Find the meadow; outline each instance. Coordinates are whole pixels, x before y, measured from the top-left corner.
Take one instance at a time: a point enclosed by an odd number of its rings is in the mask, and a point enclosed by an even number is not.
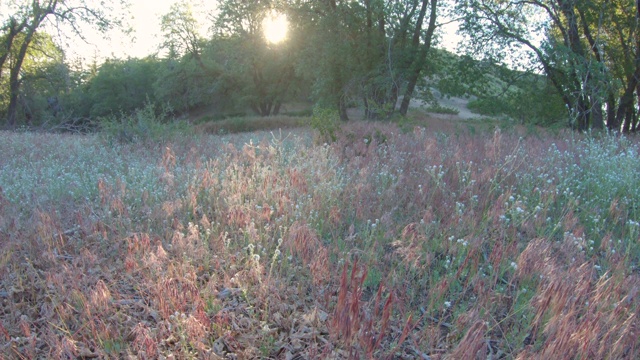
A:
[[[392,124],[357,122],[342,126],[334,142],[325,143],[309,129],[222,135],[193,134],[122,142],[102,136],[1,132],[0,138],[0,359],[63,358],[226,359],[639,359],[640,222],[640,161],[638,139],[596,134],[566,133],[522,136],[512,131],[441,132],[419,127],[403,130]]]

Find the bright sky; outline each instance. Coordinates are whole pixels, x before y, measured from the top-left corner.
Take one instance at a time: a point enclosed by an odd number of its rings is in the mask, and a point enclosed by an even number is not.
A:
[[[81,57],[86,64],[92,61],[95,56],[99,62],[103,59],[115,56],[119,58],[134,57],[144,57],[157,51],[158,45],[162,42],[160,26],[161,16],[168,13],[171,6],[181,0],[130,0],[131,6],[130,11],[132,16],[128,20],[134,31],[132,41],[130,36],[117,31],[107,35],[111,38],[106,40],[103,34],[90,33],[89,40],[92,44],[84,44],[80,39],[76,40],[76,45],[71,47],[69,57],[71,59]],[[190,0],[194,14],[204,27],[202,35],[206,35],[207,23],[207,15],[214,10],[216,1],[196,0]],[[461,38],[455,34],[458,25],[454,22],[443,26],[442,30],[444,35],[439,46],[456,53],[456,47]],[[274,30],[282,36],[286,36],[286,30],[276,29]],[[273,42],[278,42],[280,39],[269,39]],[[278,28],[279,24],[271,25]]]
[[[437,47],[439,48],[443,48],[453,53],[457,53],[457,47],[461,40],[462,42],[462,36],[456,34],[459,24],[455,22],[444,24],[441,29],[443,35],[441,40]]]
[[[80,39],[73,39],[74,43],[69,45],[69,59],[82,58],[85,63],[90,62],[96,57],[99,62],[106,58],[115,57],[119,58],[136,57],[141,58],[154,53],[158,51],[158,46],[162,42],[161,17],[169,12],[172,5],[179,2],[179,0],[130,0],[130,16],[124,20],[134,29],[131,35],[125,34],[119,29],[104,35],[88,29],[85,35],[90,44],[85,43]],[[191,1],[194,15],[206,30],[207,15],[215,8],[215,1],[196,1]],[[207,35],[204,29],[202,35]]]

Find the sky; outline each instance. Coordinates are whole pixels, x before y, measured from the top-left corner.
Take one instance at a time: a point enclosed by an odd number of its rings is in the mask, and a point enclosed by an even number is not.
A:
[[[172,4],[179,2],[179,0],[131,0],[130,17],[128,21],[134,31],[133,36],[135,40],[131,41],[131,37],[116,31],[107,36],[111,39],[106,39],[104,35],[90,32],[88,37],[91,44],[85,44],[79,39],[69,49],[69,58],[81,58],[86,63],[92,62],[95,57],[98,62],[106,58],[113,57],[121,58],[134,57],[141,58],[156,52],[161,41],[162,34],[160,28],[160,19],[162,15],[168,13]],[[444,26],[443,30],[445,34],[439,46],[453,52],[461,38],[455,34],[458,24],[452,23]],[[204,25],[207,21],[206,13],[211,13],[215,7],[215,1],[192,1],[194,14]],[[204,36],[207,29],[203,29]]]
[[[161,22],[161,17],[169,12],[172,5],[179,2],[178,0],[130,0],[129,14],[125,19],[133,31],[130,35],[118,30],[111,31],[106,34],[102,34],[87,28],[85,36],[88,43],[76,38],[72,39],[72,43],[68,45],[68,58],[80,58],[86,62],[92,62],[94,58],[99,62],[104,59],[114,57],[119,58],[136,57],[141,58],[157,52],[162,41]],[[213,10],[213,5],[206,5],[206,1],[194,1],[193,9],[195,17],[204,24],[208,13]],[[214,3],[212,0],[207,3]]]

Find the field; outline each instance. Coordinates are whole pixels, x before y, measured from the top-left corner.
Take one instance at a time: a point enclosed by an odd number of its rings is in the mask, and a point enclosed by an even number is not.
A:
[[[391,124],[358,122],[343,126],[335,141],[326,145],[305,128],[279,133],[260,132],[221,136],[201,134],[124,142],[97,136],[0,132],[0,359],[64,358],[213,359],[630,359],[640,358],[639,292],[640,288],[640,165],[637,139],[572,133],[521,137],[509,131],[443,133],[420,127],[404,131]]]

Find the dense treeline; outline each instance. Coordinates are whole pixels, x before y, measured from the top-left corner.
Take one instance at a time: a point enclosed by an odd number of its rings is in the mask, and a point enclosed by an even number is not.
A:
[[[103,30],[119,23],[100,11],[86,8],[83,0],[39,0],[15,6],[0,28],[0,115],[7,126],[80,123],[114,114],[129,113],[149,103],[172,111],[177,115],[204,108],[216,114],[253,113],[261,116],[278,115],[285,103],[304,101],[335,111],[342,120],[348,120],[347,108],[358,106],[368,119],[385,119],[396,113],[406,116],[410,99],[419,96],[433,101],[432,88],[446,95],[476,96],[471,105],[476,111],[490,115],[504,115],[522,122],[549,123],[561,121],[579,129],[608,127],[613,130],[635,131],[637,127],[640,63],[637,4],[631,0],[603,1],[534,1],[520,2],[493,0],[455,2],[443,0],[277,1],[222,1],[210,24],[199,24],[188,1],[178,2],[162,19],[163,43],[156,54],[143,59],[111,59],[101,64],[70,64],[42,25],[48,19],[74,26],[83,21],[97,24]],[[434,48],[443,40],[440,27],[454,16],[462,20],[461,32],[468,37],[462,46],[468,55],[458,57]],[[287,14],[290,24],[287,41],[271,45],[262,32],[262,20],[273,10]],[[204,25],[210,25],[207,34],[203,34]]]

